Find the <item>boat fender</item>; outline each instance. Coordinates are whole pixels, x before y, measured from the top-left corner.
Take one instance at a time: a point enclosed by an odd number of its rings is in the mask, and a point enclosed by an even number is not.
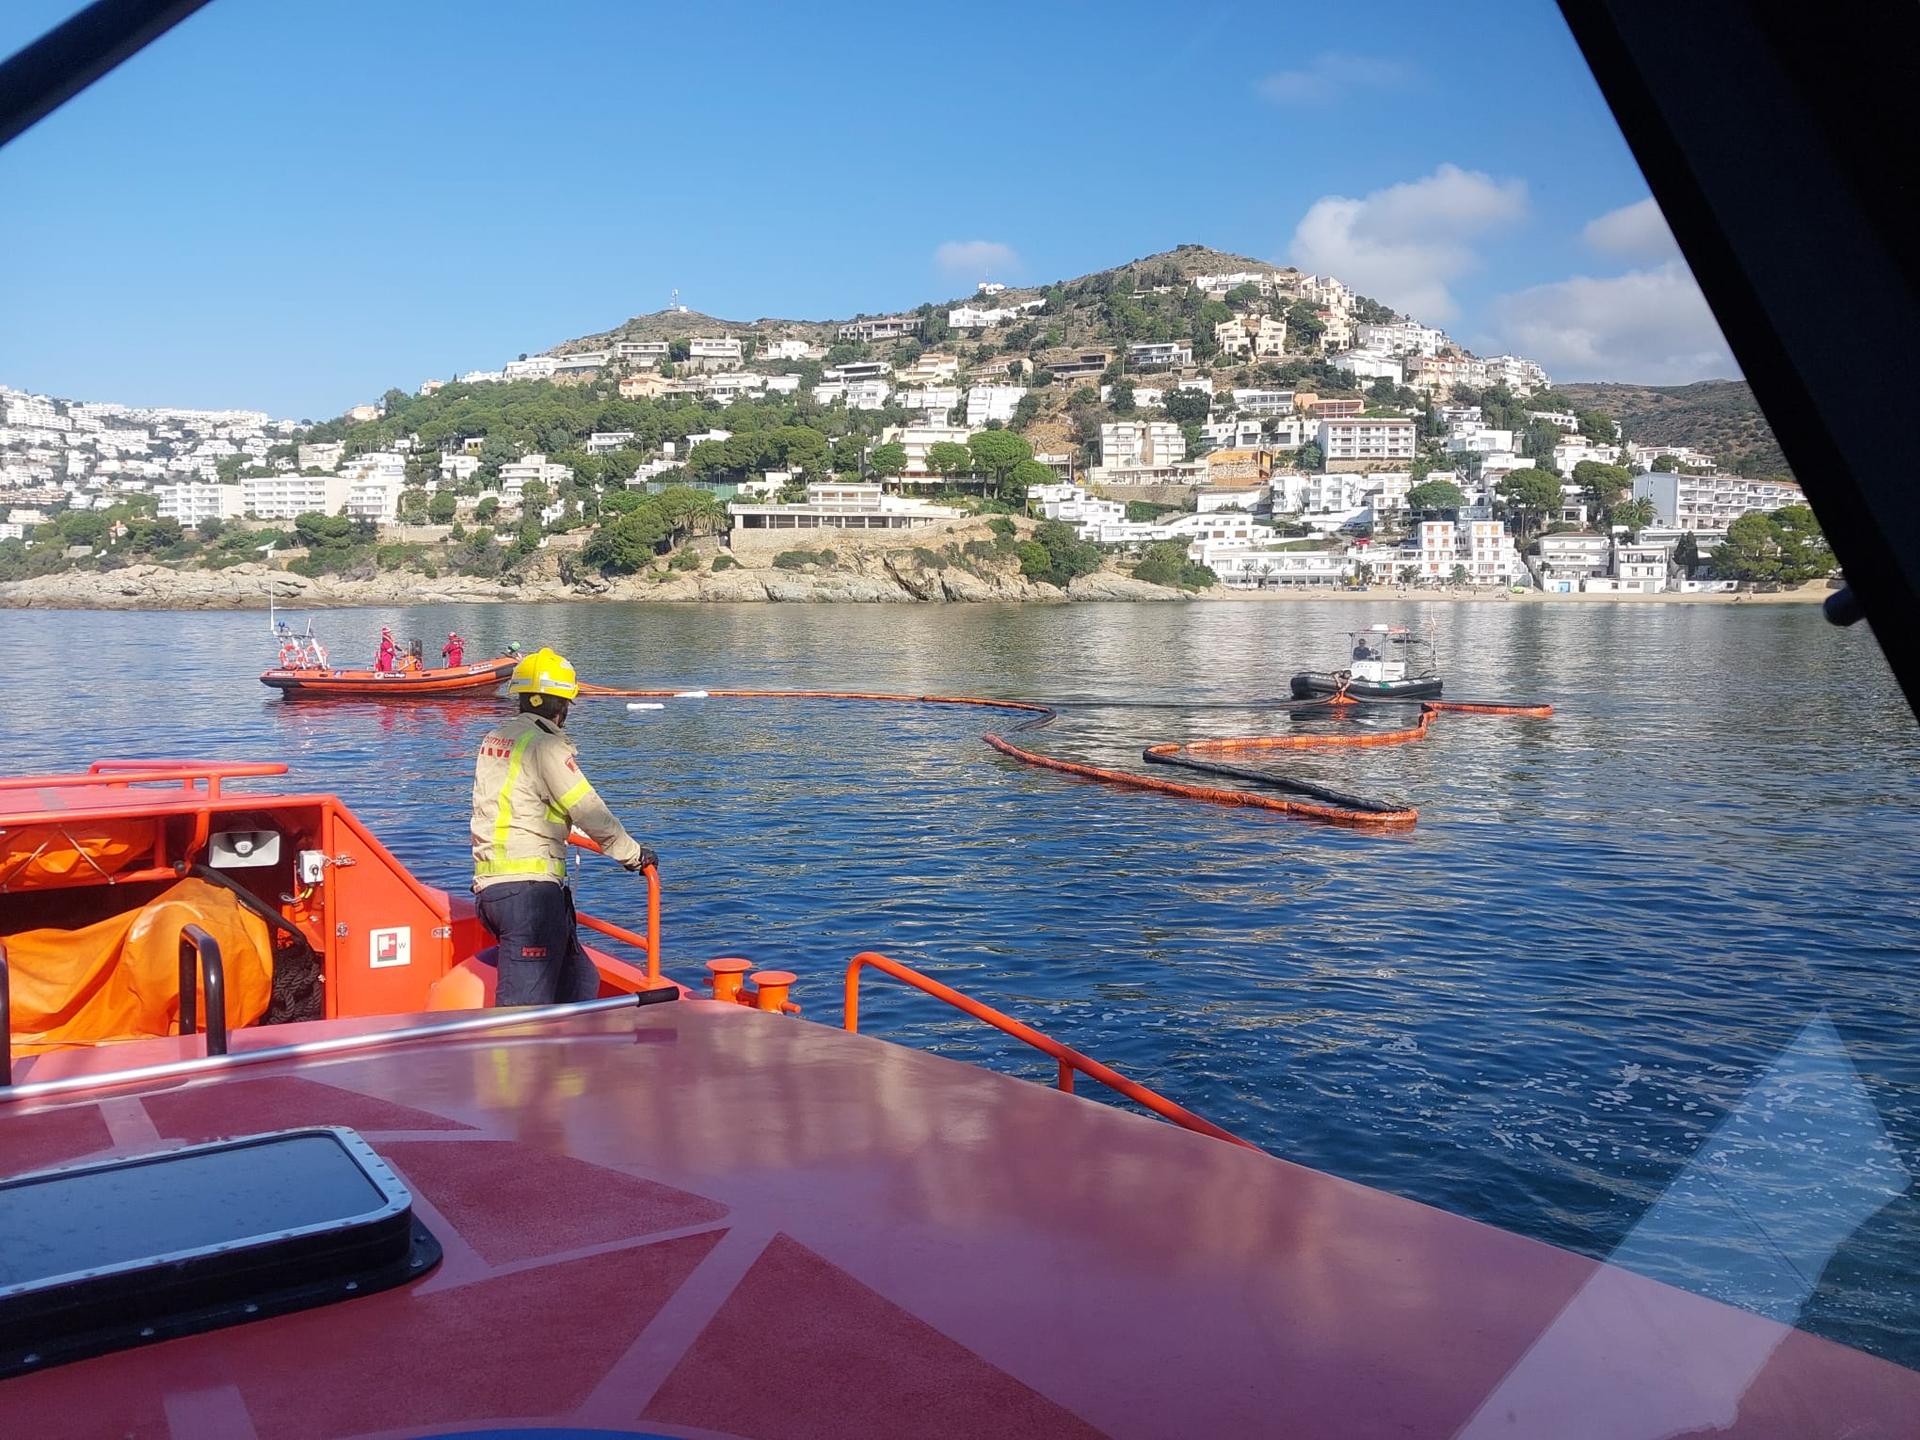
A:
[[[641,711],[658,711],[666,708],[660,703],[637,703],[631,702],[626,705],[627,712]]]

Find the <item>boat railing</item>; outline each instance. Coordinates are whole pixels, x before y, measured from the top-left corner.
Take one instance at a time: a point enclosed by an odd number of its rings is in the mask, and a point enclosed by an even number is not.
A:
[[[672,986],[673,982],[662,977],[660,969],[661,893],[657,867],[649,865],[643,871],[647,892],[647,928],[643,935],[582,911],[577,914],[578,923],[597,933],[631,947],[644,955],[646,960],[644,989],[652,990]],[[604,850],[590,838],[577,832],[571,832],[567,841],[576,848],[604,855]]]
[[[12,1083],[12,1047],[10,978],[5,940],[0,938],[0,1088],[10,1087]]]
[[[1056,1060],[1058,1089],[1073,1093],[1075,1073],[1083,1074],[1164,1119],[1189,1130],[1250,1149],[1257,1148],[1234,1134],[1116,1072],[1110,1067],[953,988],[887,956],[869,951],[853,956],[846,970],[843,1027],[850,1032],[858,1032],[860,980],[864,969],[877,970],[1019,1040]]]
[[[283,762],[208,762],[169,760],[107,759],[94,761],[85,773],[0,777],[0,791],[37,790],[84,787],[125,789],[133,785],[174,783],[187,793],[203,789],[207,799],[219,798],[222,780],[285,775],[289,767]]]
[[[224,966],[219,943],[199,925],[187,924],[182,928],[179,940],[179,1035],[186,1036],[198,1033],[198,994],[203,984],[206,1000],[206,1053],[212,1057],[228,1053],[228,1042]]]

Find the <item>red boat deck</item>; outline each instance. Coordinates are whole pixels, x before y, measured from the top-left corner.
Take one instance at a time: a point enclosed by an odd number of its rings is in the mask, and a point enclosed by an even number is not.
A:
[[[395,1436],[532,1425],[782,1440],[822,1437],[1095,1436],[1914,1436],[1920,1374],[1580,1257],[1091,1101],[805,1021],[690,1000],[237,1070],[217,1078],[117,1090],[79,1103],[0,1106],[0,1153],[10,1171],[245,1132],[314,1124],[352,1125],[405,1178],[447,1258],[410,1288],[90,1360],[0,1383],[0,1433],[46,1437]],[[193,1054],[196,1041],[171,1039],[38,1058],[25,1080]],[[337,1024],[282,1027],[260,1045],[340,1032]]]

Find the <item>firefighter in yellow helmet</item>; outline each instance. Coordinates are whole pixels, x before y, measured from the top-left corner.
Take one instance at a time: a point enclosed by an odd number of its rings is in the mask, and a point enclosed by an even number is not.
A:
[[[485,735],[478,752],[472,801],[473,886],[481,919],[498,940],[496,1004],[504,1006],[566,1002],[595,998],[598,975],[581,945],[567,875],[567,834],[576,827],[631,872],[656,865],[655,853],[633,840],[580,771],[574,744],[564,732],[567,711],[580,690],[573,666],[554,651],[544,647],[524,657],[515,668],[508,691],[518,698],[518,713]]]

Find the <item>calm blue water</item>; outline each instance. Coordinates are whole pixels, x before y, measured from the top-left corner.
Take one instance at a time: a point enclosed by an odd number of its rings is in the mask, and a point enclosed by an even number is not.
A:
[[[1302,773],[1421,806],[1417,830],[1385,838],[1103,787],[1002,761],[978,742],[979,714],[837,703],[680,702],[644,715],[596,701],[574,723],[590,774],[665,863],[669,957],[689,979],[705,957],[733,953],[799,970],[810,1015],[832,1019],[845,957],[870,946],[932,970],[1286,1157],[1633,1267],[1920,1366],[1920,1035],[1911,962],[1920,925],[1920,740],[1870,640],[1799,607],[1247,604],[993,608],[483,606],[323,615],[336,656],[370,652],[381,622],[436,643],[455,624],[482,656],[509,642],[556,645],[603,683],[973,692],[1061,700],[1166,702],[1172,709],[1077,708],[1037,739],[1052,752],[1130,766],[1150,739],[1282,729],[1294,721],[1223,705],[1283,694],[1292,670],[1337,659],[1347,628],[1379,620],[1435,626],[1450,695],[1552,701],[1552,721],[1443,716],[1424,745],[1288,758]],[[254,681],[270,656],[261,615],[0,613],[0,659],[13,697],[8,769],[66,766],[109,754],[287,758],[304,785],[339,790],[420,875],[462,887],[471,750],[496,705],[286,705]],[[924,999],[869,982],[864,1029],[1042,1079],[1048,1064]],[[585,903],[616,918],[638,899],[623,873],[589,870]]]

